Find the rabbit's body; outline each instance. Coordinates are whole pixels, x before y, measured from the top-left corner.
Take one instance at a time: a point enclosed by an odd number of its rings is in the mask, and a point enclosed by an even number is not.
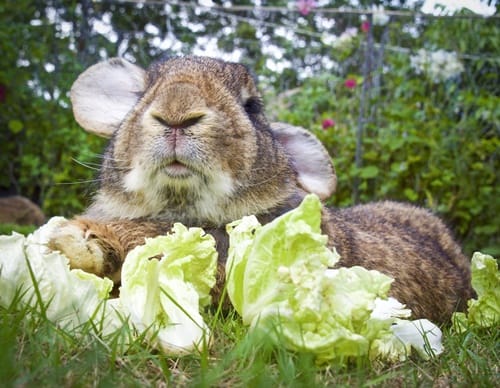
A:
[[[186,57],[169,59],[145,71],[118,58],[93,66],[79,77],[72,89],[72,99],[75,117],[85,129],[111,138],[100,174],[100,186],[93,202],[84,215],[69,222],[55,233],[50,243],[53,248],[62,250],[70,257],[71,265],[119,280],[121,264],[127,252],[143,242],[145,238],[167,233],[174,222],[203,227],[216,238],[222,268],[227,252],[227,236],[224,230],[226,223],[254,213],[264,223],[298,205],[306,193],[311,192],[325,199],[335,190],[336,176],[328,154],[319,141],[307,131],[284,124],[269,125],[265,117],[255,83],[245,67],[208,58]],[[323,230],[341,255],[341,265],[359,265],[387,273],[396,279],[393,289],[394,296],[414,310],[415,316],[444,321],[470,297],[469,263],[440,220],[425,210],[391,202],[383,202],[339,210],[324,209]]]
[[[413,311],[413,317],[424,317],[437,322],[446,322],[453,311],[462,310],[466,305],[466,301],[471,297],[469,261],[463,254],[447,228],[439,219],[428,211],[411,205],[387,201],[355,206],[341,210],[324,209],[323,231],[329,236],[329,245],[334,246],[341,257],[339,264],[345,266],[359,265],[369,269],[379,270],[395,279],[390,292]]]

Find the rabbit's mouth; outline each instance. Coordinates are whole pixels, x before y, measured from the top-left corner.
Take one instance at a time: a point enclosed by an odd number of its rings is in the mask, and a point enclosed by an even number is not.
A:
[[[189,177],[193,175],[194,171],[185,164],[177,160],[176,160],[164,165],[161,171],[171,178],[175,178],[180,179]]]

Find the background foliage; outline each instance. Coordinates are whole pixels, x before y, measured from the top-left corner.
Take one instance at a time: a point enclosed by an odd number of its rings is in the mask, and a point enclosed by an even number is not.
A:
[[[351,5],[346,1],[317,1],[317,7],[305,15],[298,13],[295,2],[282,1],[262,2],[257,9],[253,1],[213,2],[211,7],[182,2],[73,1],[67,0],[36,1],[19,0],[0,4],[0,171],[0,190],[2,194],[20,193],[41,204],[47,215],[71,215],[82,211],[92,193],[103,142],[79,129],[72,117],[68,95],[72,82],[83,69],[103,58],[119,55],[144,66],[165,55],[190,53],[212,55],[240,61],[250,66],[260,78],[270,117],[306,127],[319,136],[331,153],[339,175],[339,189],[329,203],[340,206],[380,199],[405,200],[429,207],[443,216],[470,253],[474,249],[499,255],[500,244],[498,215],[500,211],[499,165],[500,103],[500,32],[497,18],[478,18],[466,11],[452,17],[434,17],[416,12],[422,2],[376,2],[385,5],[389,20],[380,24],[366,11],[374,2],[360,1],[357,9],[338,11],[341,6]],[[443,50],[456,53],[465,71],[439,82],[412,67],[411,57],[423,48],[430,51]],[[344,41],[336,39],[349,29],[352,36]]]

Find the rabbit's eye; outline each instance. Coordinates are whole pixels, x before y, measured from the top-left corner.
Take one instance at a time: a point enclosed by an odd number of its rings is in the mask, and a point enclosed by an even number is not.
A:
[[[195,125],[199,123],[203,116],[195,116],[182,121],[178,124],[174,126],[181,129],[182,129]]]
[[[156,115],[151,116],[160,124],[163,126],[168,127],[169,125],[169,123],[161,117]]]
[[[257,114],[262,112],[263,105],[262,100],[258,97],[250,97],[245,101],[244,106],[244,108],[248,115],[249,114]]]
[[[159,123],[163,126],[170,128],[172,128],[185,129],[198,123],[203,117],[203,115],[190,117],[186,119],[179,121],[168,121],[157,115],[153,115],[153,118]]]

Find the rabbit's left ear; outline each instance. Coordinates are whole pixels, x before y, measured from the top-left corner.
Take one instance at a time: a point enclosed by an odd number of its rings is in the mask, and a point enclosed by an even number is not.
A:
[[[283,123],[272,123],[271,128],[277,140],[283,145],[291,160],[292,165],[297,173],[297,179],[301,188],[310,193],[314,193],[322,199],[327,199],[335,192],[337,179],[334,166],[327,151],[320,141],[309,131],[303,128]]]
[[[74,83],[71,90],[71,98],[75,119],[85,130],[103,137],[110,137],[126,116],[133,108],[144,92],[145,84],[145,70],[120,58],[113,58],[92,66],[80,75]]]

